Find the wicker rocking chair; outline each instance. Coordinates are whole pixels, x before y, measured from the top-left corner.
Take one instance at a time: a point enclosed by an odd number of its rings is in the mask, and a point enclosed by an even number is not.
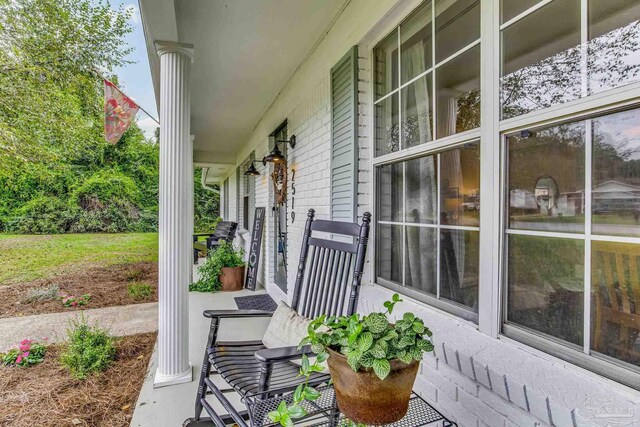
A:
[[[200,418],[203,409],[207,412],[213,425],[221,427],[234,423],[241,427],[247,427],[262,423],[249,410],[237,411],[225,396],[223,391],[216,386],[210,377],[217,374],[238,393],[245,403],[247,397],[265,399],[293,390],[305,379],[297,378],[300,366],[291,362],[304,354],[313,354],[308,346],[298,350],[296,346],[266,349],[261,341],[221,342],[216,339],[222,318],[269,317],[274,313],[256,310],[206,310],[203,315],[212,319],[195,403],[195,417],[186,421],[184,425],[197,426],[206,420]],[[315,211],[311,208],[306,222],[291,308],[301,315],[312,318],[322,315],[352,315],[356,309],[368,242],[371,214],[365,213],[361,224],[321,220],[314,220]],[[229,414],[218,415],[205,397],[210,394],[214,395]],[[310,385],[317,385],[328,382],[328,374],[318,373],[310,378]],[[314,234],[322,233],[340,236],[340,240],[331,240]]]

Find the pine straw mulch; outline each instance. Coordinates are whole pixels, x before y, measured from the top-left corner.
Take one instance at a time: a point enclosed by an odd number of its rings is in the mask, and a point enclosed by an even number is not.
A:
[[[67,311],[152,302],[157,301],[158,267],[156,262],[139,262],[134,263],[88,268],[87,270],[55,276],[30,282],[0,286],[0,318],[22,316]],[[60,299],[44,301],[26,302],[25,297],[29,289],[45,288],[53,284],[58,285],[61,293],[65,293],[78,297],[84,294],[91,294],[91,299],[88,304],[82,307],[72,308],[64,307]],[[150,285],[153,290],[153,295],[145,299],[137,300],[128,295],[128,285],[133,282],[141,282]]]
[[[86,380],[75,380],[59,362],[59,357],[63,349],[62,345],[50,345],[43,363],[28,367],[0,367],[0,426],[78,427],[87,426],[124,427],[129,426],[135,405],[145,376],[156,337],[156,333],[145,333],[117,339],[117,358],[106,371],[89,376]]]

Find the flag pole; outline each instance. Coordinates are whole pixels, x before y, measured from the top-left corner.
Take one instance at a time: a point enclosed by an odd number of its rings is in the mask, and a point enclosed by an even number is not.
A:
[[[123,91],[112,82],[101,74],[98,70],[94,69],[93,68],[92,72],[105,81],[107,81],[110,83],[118,90],[122,93],[125,94],[125,92]],[[136,104],[140,111],[144,112],[145,114],[159,125],[160,125],[159,121],[141,106],[137,103]]]

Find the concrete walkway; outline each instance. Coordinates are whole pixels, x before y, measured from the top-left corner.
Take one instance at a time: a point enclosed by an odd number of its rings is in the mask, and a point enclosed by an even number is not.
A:
[[[0,353],[16,345],[24,338],[39,340],[47,337],[50,342],[58,342],[66,339],[66,332],[69,326],[69,322],[83,315],[91,324],[98,323],[101,327],[109,330],[112,335],[121,336],[154,331],[157,330],[157,303],[147,303],[122,306],[110,307],[77,311],[71,311],[20,317],[6,318],[0,319]]]

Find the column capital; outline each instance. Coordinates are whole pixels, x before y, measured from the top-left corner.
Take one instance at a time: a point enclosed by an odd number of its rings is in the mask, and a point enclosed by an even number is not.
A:
[[[167,53],[178,53],[186,56],[190,58],[192,63],[194,59],[194,52],[193,45],[189,44],[167,41],[154,41],[154,46],[159,57]]]

